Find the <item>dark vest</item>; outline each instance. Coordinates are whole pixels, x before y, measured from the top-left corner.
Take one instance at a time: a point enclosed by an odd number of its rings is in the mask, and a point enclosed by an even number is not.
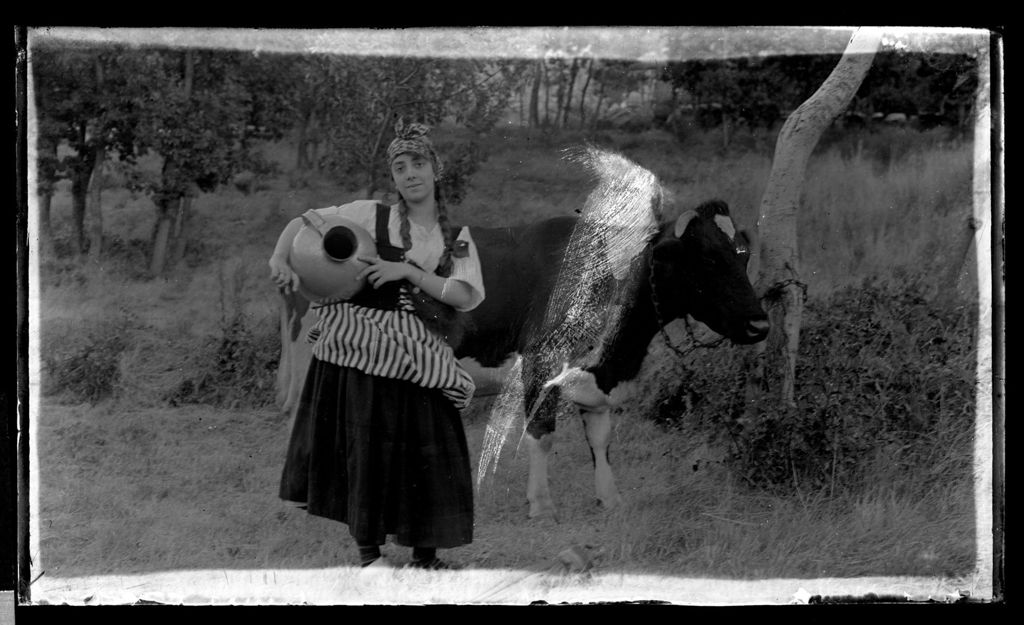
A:
[[[349,299],[348,303],[369,308],[388,310],[398,310],[402,308],[402,296],[406,297],[412,304],[417,314],[427,328],[447,341],[453,348],[457,347],[469,326],[470,321],[469,316],[434,298],[406,280],[387,282],[376,289],[369,284],[353,297]],[[391,208],[383,204],[376,204],[375,237],[378,256],[384,260],[392,262],[413,262],[406,260],[404,248],[392,245],[390,239],[388,225]]]

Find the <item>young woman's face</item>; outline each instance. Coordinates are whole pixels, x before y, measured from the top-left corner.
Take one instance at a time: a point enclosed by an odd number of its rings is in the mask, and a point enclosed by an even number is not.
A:
[[[433,196],[434,191],[434,173],[431,161],[423,156],[411,153],[404,153],[395,158],[391,164],[391,173],[397,189],[407,202],[417,202]]]

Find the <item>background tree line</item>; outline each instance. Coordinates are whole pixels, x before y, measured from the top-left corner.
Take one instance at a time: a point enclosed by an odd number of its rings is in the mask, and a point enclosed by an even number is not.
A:
[[[156,276],[181,259],[188,241],[192,199],[230,181],[249,189],[256,178],[277,173],[258,149],[263,142],[293,137],[296,151],[292,184],[303,184],[308,176],[321,175],[370,196],[388,185],[382,160],[394,120],[401,115],[431,124],[449,122],[475,133],[487,133],[501,120],[529,127],[593,130],[611,126],[635,130],[664,127],[681,136],[687,126],[721,128],[724,146],[738,127],[771,130],[818,87],[838,61],[839,55],[805,55],[694,60],[663,64],[596,58],[584,50],[563,50],[542,59],[498,60],[409,58],[267,53],[204,49],[151,48],[122,44],[77,46],[40,39],[30,50],[36,111],[41,234],[43,245],[53,248],[48,206],[60,180],[69,180],[73,209],[72,254],[99,259],[103,243],[102,189],[111,178],[152,199],[157,215],[150,244],[149,271]],[[900,113],[922,125],[966,126],[976,81],[975,60],[968,55],[880,52],[852,102],[845,120],[869,123],[877,113]],[[445,147],[450,159],[449,183],[457,202],[483,153],[473,140]],[[140,157],[156,154],[160,171],[138,166]]]

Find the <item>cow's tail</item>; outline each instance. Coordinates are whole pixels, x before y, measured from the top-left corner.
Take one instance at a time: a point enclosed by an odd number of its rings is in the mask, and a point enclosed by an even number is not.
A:
[[[309,307],[309,301],[299,293],[279,291],[280,299],[280,314],[279,318],[281,347],[277,378],[277,385],[276,404],[282,412],[290,412],[297,398],[293,397],[292,387],[297,365],[294,352],[296,341],[301,340],[302,320]]]
[[[288,397],[292,371],[290,364],[291,339],[290,322],[290,306],[288,302],[288,298],[283,292],[279,292],[281,297],[279,304],[279,324],[281,349],[279,359],[276,383],[277,392],[275,400],[276,405],[283,413],[286,409],[285,405]]]

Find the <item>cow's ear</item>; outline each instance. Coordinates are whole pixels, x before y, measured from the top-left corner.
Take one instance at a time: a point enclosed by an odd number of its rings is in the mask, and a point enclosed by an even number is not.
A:
[[[676,221],[674,229],[674,233],[677,238],[680,238],[685,231],[688,225],[693,218],[697,216],[696,211],[690,210],[683,213]]]

